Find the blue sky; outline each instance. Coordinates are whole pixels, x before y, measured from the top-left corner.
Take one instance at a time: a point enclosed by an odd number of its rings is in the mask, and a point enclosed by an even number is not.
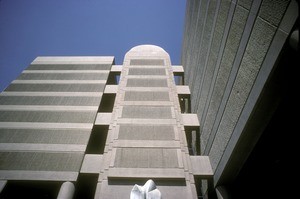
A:
[[[152,44],[160,46],[166,50],[170,55],[173,66],[180,64],[180,60],[184,23],[186,0],[0,0],[0,91],[4,90],[37,56],[115,56],[115,60],[116,64],[122,64],[125,53],[133,47],[142,44]]]

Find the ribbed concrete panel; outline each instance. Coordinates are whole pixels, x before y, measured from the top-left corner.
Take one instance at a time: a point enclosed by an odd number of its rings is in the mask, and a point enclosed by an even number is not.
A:
[[[4,92],[0,94],[0,178],[6,180],[24,180],[24,182],[37,180],[66,181],[77,181],[78,176],[83,160],[84,154],[88,144],[97,112],[100,103],[111,66],[113,62],[113,57],[38,57],[32,63]]]
[[[192,31],[191,32],[192,22],[193,18],[194,20],[192,13],[193,8],[197,8],[198,7],[194,5],[195,3],[200,1],[191,0],[189,1],[185,1],[187,2],[186,5],[185,22],[184,21],[185,26],[184,28],[184,32],[183,36],[184,36],[183,40],[183,44],[182,48],[185,49],[188,47],[186,46],[190,46],[190,41],[188,37],[188,35],[191,35]],[[186,63],[187,59],[187,51],[183,52],[182,50],[182,54],[181,58],[182,63]],[[186,66],[185,70],[187,73],[188,68]]]
[[[109,70],[111,66],[110,64],[33,64],[35,65],[31,65],[25,70]]]
[[[110,65],[113,63],[114,59],[114,57],[112,56],[39,56],[31,63],[34,64],[50,64],[54,65],[65,64],[63,65],[73,64],[77,65],[84,64],[84,65],[95,64],[101,65],[105,64]]]
[[[11,84],[4,90],[7,91],[18,91],[22,92],[26,91],[33,92],[31,91],[40,92],[46,92],[44,91],[51,92],[101,92],[104,90],[105,84],[57,84]]]
[[[244,10],[244,8],[237,6],[234,14],[233,19],[227,40],[223,54],[216,80],[212,94],[211,98],[210,103],[204,124],[202,132],[201,139],[204,148],[205,148],[213,127],[216,117],[225,89],[230,73],[234,60],[236,54],[238,49],[239,43],[241,39],[244,28],[248,15],[248,11]]]
[[[206,1],[202,1],[194,0],[196,1],[192,1],[192,7],[190,11],[191,13],[191,18],[190,27],[194,28],[188,32],[189,33],[185,35],[185,37],[184,41],[188,41],[188,43],[187,48],[192,49],[188,52],[187,50],[187,58],[186,63],[188,63],[185,72],[185,78],[188,82],[192,82],[194,77],[194,75],[192,71],[195,66],[196,69],[195,60],[197,59],[199,52],[196,47],[197,46],[201,45],[201,37],[203,29],[203,23],[202,23],[205,18],[205,9],[202,8],[206,7]],[[193,57],[194,59],[189,59]],[[191,86],[193,86],[192,83]]]
[[[146,92],[126,91],[125,94],[124,101],[168,101],[170,100],[168,92]],[[1,101],[1,97],[0,99]]]
[[[0,143],[32,143],[65,144],[87,144],[91,131],[89,130],[79,130],[73,129],[75,130],[59,129],[0,129]]]
[[[93,126],[93,123],[52,123],[34,122],[0,122],[1,129],[2,128],[6,128],[13,129],[17,128],[28,129],[78,129],[91,130]]]
[[[115,161],[114,166],[118,168],[118,167],[123,168],[177,168],[178,166],[177,150],[175,149],[158,149],[130,148],[123,148],[121,149],[117,149]]]
[[[172,118],[172,114],[171,109],[170,107],[151,107],[133,106],[125,106],[124,108],[123,106],[122,117],[123,118],[145,118],[154,119],[159,118],[164,119],[168,119]]]
[[[60,123],[93,123],[95,119],[96,115],[95,111],[87,112],[75,112],[69,111],[71,112],[45,111],[0,111],[0,121],[3,122],[39,122]]]
[[[209,1],[199,1],[198,6],[198,10],[195,10],[195,14],[196,19],[194,27],[194,34],[192,39],[191,37],[191,43],[192,51],[190,57],[194,59],[189,59],[189,65],[191,65],[191,70],[187,71],[188,73],[184,74],[189,77],[188,81],[193,83],[195,79],[199,74],[196,73],[202,68],[199,64],[200,57],[203,52],[204,54],[204,51],[202,51],[203,45],[203,35],[205,30],[205,26],[208,7],[209,5]],[[194,86],[197,86],[193,84],[191,84],[191,90],[194,91]]]
[[[169,126],[149,125],[120,125],[118,138],[121,140],[174,140],[175,136],[174,128],[173,126]]]
[[[129,75],[166,75],[166,70],[163,68],[130,68],[128,74]]]
[[[217,1],[210,1],[208,6],[207,8],[207,12],[205,24],[202,37],[201,51],[200,51],[198,63],[204,67],[198,67],[195,78],[194,78],[193,82],[200,82],[197,84],[198,85],[193,87],[192,93],[194,93],[194,95],[200,95],[201,90],[207,66],[206,67],[207,61],[206,61],[209,50],[210,52],[211,38],[212,33],[215,23],[215,19],[217,10],[219,7],[219,5]],[[197,109],[203,107],[194,106],[196,107],[192,108],[195,112],[199,110]],[[199,104],[199,100],[196,100],[195,104]]]
[[[214,169],[216,168],[219,161],[221,157],[219,151],[224,151],[233,131],[235,125],[238,119],[246,101],[249,93],[252,87],[270,44],[275,33],[276,28],[270,25],[264,21],[258,18],[255,24],[244,56],[238,73],[229,98],[217,133],[215,139],[214,143],[211,149],[210,153],[213,158],[211,158],[211,162]],[[262,38],[257,37],[262,35]]]
[[[251,6],[253,0],[238,0],[238,4],[243,7],[247,9],[248,10],[250,10]]]
[[[13,180],[20,181],[18,180],[31,181],[47,181],[45,180],[54,181],[59,181],[63,182],[68,181],[76,181],[78,176],[78,172],[68,171],[41,171],[21,170],[0,170],[0,176],[1,176],[3,180]]]
[[[263,2],[262,0],[261,8],[259,12],[259,17],[260,17],[264,20],[265,20],[269,23],[275,26],[279,26],[280,21],[281,21],[283,16],[290,1],[291,0],[264,0]]]
[[[130,61],[130,65],[145,65],[149,66],[164,65],[164,60],[162,59],[131,59]]]
[[[207,62],[206,71],[204,75],[201,91],[198,96],[199,103],[198,104],[199,108],[198,109],[202,111],[204,109],[203,115],[206,115],[209,102],[211,95],[211,88],[215,78],[214,75],[218,70],[219,69],[219,65],[218,61],[222,54],[223,50],[222,46],[221,46],[226,24],[226,20],[228,16],[231,4],[229,1],[222,1],[219,10],[214,31],[210,50]],[[206,117],[202,117],[200,126],[204,126],[203,125],[205,118]]]
[[[133,79],[128,79],[127,82],[127,87],[166,87],[168,86],[167,81],[168,80],[162,79],[135,79],[131,78]]]
[[[101,98],[102,97],[88,97],[76,96],[72,97],[66,96],[1,96],[0,94],[0,105],[50,105],[71,106],[99,106]]]
[[[83,154],[77,153],[50,153],[28,152],[0,152],[0,159],[2,160],[0,166],[0,170],[20,170],[43,171],[78,171],[81,165],[81,162],[83,158]]]
[[[215,185],[228,184],[233,183],[240,170],[243,166],[265,127],[267,121],[273,113],[272,111],[263,113],[263,109],[270,110],[276,109],[272,103],[266,103],[264,108],[261,108],[262,104],[270,98],[269,94],[268,85],[277,85],[277,75],[284,79],[283,75],[275,73],[281,66],[280,61],[284,62],[285,56],[290,57],[292,53],[287,56],[285,52],[290,50],[289,41],[283,35],[290,35],[292,29],[284,27],[295,27],[295,21],[298,16],[296,12],[296,1],[285,0],[281,1],[264,0],[212,1],[205,0],[201,1],[189,0],[187,8],[185,30],[182,53],[182,64],[185,69],[185,79],[191,88],[191,94],[192,112],[196,113],[201,120],[200,124],[201,140],[201,153],[209,156],[215,172],[214,181]],[[206,185],[202,184],[202,192],[206,192]]]
[[[12,92],[14,91],[8,92],[5,91],[1,93],[0,96],[40,96],[38,97],[45,96],[54,96],[79,97],[102,97],[103,92],[42,92],[44,91],[38,92]]]
[[[108,76],[108,73],[85,73],[79,74],[81,73],[50,73],[44,72],[46,73],[23,73],[16,79],[21,80],[106,80]]]

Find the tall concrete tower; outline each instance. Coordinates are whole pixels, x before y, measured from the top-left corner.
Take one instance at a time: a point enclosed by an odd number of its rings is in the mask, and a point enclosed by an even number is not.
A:
[[[191,87],[191,111],[197,114],[200,120],[201,154],[209,156],[214,173],[214,185],[220,197],[226,197],[227,194],[234,198],[258,198],[257,193],[265,194],[270,198],[284,198],[293,197],[291,183],[277,183],[281,182],[289,182],[294,179],[284,174],[294,166],[287,157],[296,157],[295,151],[292,147],[298,144],[290,144],[295,138],[294,129],[298,128],[296,119],[289,114],[287,110],[293,110],[296,115],[295,109],[300,105],[296,101],[295,90],[299,90],[297,72],[299,64],[299,1],[293,0],[231,0],[187,0],[185,28],[182,52],[182,64],[185,70],[185,83]]]

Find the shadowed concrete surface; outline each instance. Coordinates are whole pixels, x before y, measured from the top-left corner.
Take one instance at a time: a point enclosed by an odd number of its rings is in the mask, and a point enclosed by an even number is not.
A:
[[[295,78],[296,67],[299,63],[298,56],[299,50],[293,46],[299,46],[298,40],[293,37],[299,29],[299,20],[298,15],[299,1],[280,0],[276,1],[262,0],[210,1],[188,0],[187,5],[184,37],[182,53],[182,64],[185,70],[185,83],[190,86],[191,94],[192,113],[196,113],[200,120],[200,130],[201,154],[209,156],[214,172],[214,187],[220,186],[223,194],[227,186],[232,198],[258,198],[257,192],[252,190],[263,190],[268,197],[283,198],[290,192],[290,186],[284,184],[285,178],[270,178],[266,171],[262,172],[255,166],[249,165],[259,165],[261,158],[251,158],[260,153],[265,153],[267,149],[260,148],[256,150],[256,143],[260,143],[262,135],[263,145],[275,146],[271,140],[276,140],[277,146],[286,154],[290,154],[295,150],[291,150],[288,143],[274,139],[282,133],[281,129],[285,132],[281,139],[293,140],[294,134],[288,131],[289,127],[274,128],[274,120],[286,121],[286,116],[279,116],[282,110],[298,106],[293,99],[295,95],[293,91],[298,89],[295,83]],[[272,149],[268,155],[275,156],[267,161],[262,161],[261,168],[271,169],[273,164],[278,166],[275,173],[285,173],[285,163],[289,165],[284,155],[279,157],[275,155],[278,150]],[[275,137],[264,138],[269,132],[271,128]],[[293,118],[290,123],[285,125],[293,126]],[[247,172],[251,173],[256,179],[250,177]],[[270,193],[269,189],[282,191],[274,191]],[[260,183],[268,181],[264,186]],[[244,195],[242,189],[248,193]],[[204,182],[201,187],[206,187]],[[262,187],[257,189],[256,185]],[[286,136],[290,138],[282,138]]]

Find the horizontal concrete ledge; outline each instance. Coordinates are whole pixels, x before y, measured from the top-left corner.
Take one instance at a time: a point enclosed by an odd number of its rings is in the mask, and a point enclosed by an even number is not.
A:
[[[119,105],[121,106],[124,105],[122,106],[126,105],[125,106],[129,105],[130,107],[130,105],[147,106],[174,106],[174,103],[170,101],[121,101]]]
[[[176,86],[176,88],[178,95],[184,96],[188,96],[189,97],[191,93],[189,87],[190,86],[186,86],[178,85],[180,86]]]
[[[113,179],[132,178],[142,178],[161,179],[185,179],[185,174],[183,169],[169,169],[149,168],[110,168],[108,171],[108,179]]]
[[[185,127],[200,127],[200,126],[197,114],[190,114],[184,113],[186,114],[181,114],[182,118],[183,124]]]
[[[170,89],[167,87],[123,87],[122,90],[127,91],[151,91],[149,92],[154,91],[168,91],[168,93]]]
[[[50,106],[32,105],[0,105],[0,110],[11,111],[23,110],[24,111],[97,111],[99,107],[95,106],[56,106]]]
[[[111,70],[109,71],[117,73],[121,73],[123,67],[121,66],[123,65],[112,65]]]
[[[28,122],[0,122],[0,128],[17,129],[92,129],[93,125],[94,124],[86,123],[87,124],[79,123],[46,123]]]
[[[184,70],[183,66],[179,65],[173,65],[172,68],[174,74],[177,75],[181,74],[181,76],[184,72]]]
[[[129,182],[125,179],[117,179],[116,181],[110,180],[103,180],[100,182],[98,182],[94,199],[126,199],[130,197],[130,193],[135,183],[139,185],[143,186],[148,179],[136,179],[138,180],[133,179]],[[197,198],[196,195],[192,195],[191,187],[194,186],[184,179],[168,181],[168,186],[164,179],[160,180],[156,178],[154,181],[158,189],[162,194],[162,199],[193,199]]]
[[[109,125],[111,123],[112,117],[112,113],[98,113],[95,121],[95,125]]]
[[[14,84],[105,84],[106,82],[106,80],[15,80],[11,83]]]
[[[169,141],[151,140],[115,140],[113,144],[113,147],[122,148],[122,147],[127,148],[165,148],[180,148],[180,142],[178,141]]]
[[[106,85],[106,86],[104,90],[104,94],[116,94],[118,90],[118,85]]]
[[[37,64],[112,64],[114,59],[114,57],[112,56],[39,56],[31,63],[32,65]]]
[[[85,152],[86,146],[86,145],[66,144],[45,144],[37,143],[39,144],[31,143],[0,143],[0,151],[46,151],[65,152]]]
[[[162,124],[166,124],[175,125],[176,124],[176,120],[174,119],[133,119],[123,118],[119,118],[117,121],[118,124],[151,124],[151,125],[155,124],[159,125]]]
[[[37,74],[43,73],[41,74],[50,73],[60,74],[62,73],[66,74],[69,73],[73,74],[74,73],[81,73],[79,74],[89,73],[96,74],[94,73],[103,74],[107,74],[111,71],[107,70],[25,70],[21,73],[39,73]]]
[[[102,164],[103,155],[91,154],[86,154],[84,157],[84,158],[80,172],[81,173],[97,173],[97,175],[100,171]]]
[[[18,170],[0,170],[0,180],[31,180],[50,181],[76,181],[78,176],[78,172],[58,171],[38,171]]]
[[[167,79],[170,77],[167,75],[127,75],[126,78],[129,79]]]
[[[78,96],[87,97],[101,97],[103,93],[101,92],[17,92],[5,91],[1,93],[0,92],[0,96],[69,96],[74,97]]]
[[[146,68],[163,69],[161,68],[165,69],[167,67],[165,66],[151,65],[131,65],[127,66],[124,67],[128,68],[137,68],[141,69]]]
[[[192,165],[192,169],[193,175],[204,179],[211,178],[213,177],[213,172],[210,161],[208,156],[190,156],[191,163]]]

